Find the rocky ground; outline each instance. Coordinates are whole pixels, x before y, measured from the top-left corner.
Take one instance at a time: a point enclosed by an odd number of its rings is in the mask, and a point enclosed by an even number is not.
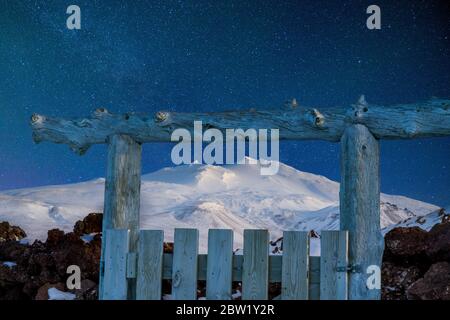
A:
[[[97,295],[98,271],[98,266],[101,250],[101,214],[91,213],[82,221],[78,221],[75,226],[73,232],[67,233],[57,229],[49,230],[46,242],[36,241],[32,245],[22,244],[19,240],[25,236],[25,232],[18,227],[13,227],[3,223],[0,232],[0,239],[9,239],[0,242],[0,299],[27,299],[48,300],[48,289],[53,287],[63,291],[68,291],[65,284],[68,276],[66,272],[69,265],[76,265],[80,267],[82,280],[81,289],[74,291],[77,299],[96,299]]]
[[[54,288],[64,292],[71,292],[76,299],[85,300],[97,299],[98,268],[101,246],[101,229],[102,213],[92,213],[74,225],[73,232],[67,233],[57,229],[49,230],[46,242],[36,241],[30,245],[19,241],[27,236],[20,227],[12,226],[7,222],[0,223],[0,300],[30,299],[47,300],[49,289]],[[382,298],[388,300],[398,300],[417,299],[426,300],[435,299],[450,300],[450,217],[442,211],[442,222],[436,225],[428,232],[417,227],[411,228],[395,228],[386,234],[382,271]],[[68,265],[78,265],[82,273],[81,290],[68,290],[66,286]],[[272,284],[269,291],[271,299],[280,294],[280,284]],[[200,298],[205,295],[205,281],[199,283],[198,294]],[[168,294],[171,286],[170,281],[163,281],[163,293]],[[240,283],[233,283],[234,296],[239,299]],[[173,251],[173,244],[165,244],[164,251],[168,253]]]
[[[450,301],[450,216],[441,209],[441,223],[436,224],[429,232],[425,231],[418,227],[406,228],[395,228],[385,235],[385,249],[383,258],[382,275],[382,298],[388,300],[432,300],[437,299]]]

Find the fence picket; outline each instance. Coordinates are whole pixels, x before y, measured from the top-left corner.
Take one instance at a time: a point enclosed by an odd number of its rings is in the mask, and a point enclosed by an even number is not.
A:
[[[163,255],[163,248],[164,234],[162,230],[141,230],[139,235],[138,250],[137,282],[136,297],[137,300],[160,300],[162,292],[162,277]]]
[[[172,278],[172,291],[173,299],[178,300],[195,300],[197,297],[197,278],[198,256],[198,244],[199,234],[197,229],[175,229]]]
[[[347,271],[338,269],[347,268],[348,264],[348,231],[322,231],[321,238],[320,291],[320,300],[347,300],[348,294],[348,276]]]
[[[268,251],[269,235],[267,230],[244,230],[244,256],[242,282],[242,299],[247,300],[268,300],[268,278],[269,262]]]
[[[285,231],[283,234],[283,244],[282,267],[282,300],[307,300],[309,295],[309,236],[308,232],[294,231]]]
[[[104,284],[102,298],[104,300],[126,300],[127,298],[128,287],[127,272],[127,255],[129,248],[129,230],[123,229],[107,229],[105,233],[105,254],[104,259],[105,263],[104,268]]]
[[[242,300],[268,300],[268,287],[269,281],[282,283],[281,300],[305,300],[310,299],[333,300],[348,300],[348,231],[322,231],[321,242],[321,257],[309,257],[309,236],[307,232],[287,231],[283,232],[283,255],[269,257],[269,234],[267,230],[244,230],[244,252],[242,256],[233,254],[233,230],[210,229],[208,236],[208,254],[198,255],[199,233],[197,229],[175,229],[174,244],[174,252],[170,254],[163,254],[164,235],[162,230],[140,230],[138,252],[129,252],[129,231],[124,229],[107,229],[105,235],[106,242],[104,273],[105,285],[102,299],[109,300],[129,299],[131,295],[129,287],[129,279],[137,279],[136,300],[161,300],[162,279],[172,279],[172,295],[174,300],[193,300],[197,298],[197,280],[206,280],[206,299],[211,300],[222,300],[231,299],[232,281],[242,281]]]
[[[231,299],[232,287],[232,271],[233,249],[233,231],[231,230],[210,229],[208,235],[208,245],[207,268],[206,295],[208,300],[227,300]]]

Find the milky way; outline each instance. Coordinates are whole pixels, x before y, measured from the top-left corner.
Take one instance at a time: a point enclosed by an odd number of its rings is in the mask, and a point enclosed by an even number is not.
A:
[[[33,112],[60,117],[84,117],[100,106],[115,112],[154,112],[160,109],[182,111],[212,111],[253,107],[278,108],[288,99],[296,97],[300,105],[319,107],[350,106],[363,92],[368,102],[381,105],[424,101],[434,96],[450,99],[450,34],[449,5],[442,1],[377,1],[382,13],[382,30],[367,30],[366,23],[368,1],[221,1],[130,1],[0,1],[0,189],[17,188],[82,181],[104,175],[106,146],[96,146],[83,157],[76,156],[66,146],[49,144],[33,145],[28,121]],[[382,142],[381,176],[383,192],[403,195],[441,205],[450,205],[450,137],[418,140]],[[339,181],[339,145],[315,141],[311,142],[281,142],[280,160],[301,170],[320,174]],[[148,144],[144,147],[143,172],[149,172],[170,165],[170,144]],[[76,3],[82,11],[82,30],[67,30],[66,25],[66,7]]]

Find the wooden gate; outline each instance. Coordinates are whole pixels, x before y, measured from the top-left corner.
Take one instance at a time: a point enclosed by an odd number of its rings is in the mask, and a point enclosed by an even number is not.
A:
[[[163,253],[163,230],[141,230],[139,235],[138,252],[130,252],[129,247],[129,230],[108,229],[106,235],[103,299],[114,300],[128,299],[128,282],[133,280],[137,283],[135,297],[139,300],[161,300],[163,279],[171,280],[171,300],[197,300],[197,285],[199,280],[206,280],[206,300],[232,300],[232,282],[240,282],[242,286],[242,300],[268,300],[269,283],[281,283],[281,294],[278,298],[286,300],[306,300],[310,299],[333,300],[346,300],[348,296],[348,231],[323,231],[321,237],[321,257],[309,256],[309,232],[285,231],[283,235],[283,246],[282,255],[269,255],[269,234],[267,230],[245,230],[243,255],[233,254],[233,231],[225,229],[210,229],[208,235],[208,254],[198,254],[199,240],[199,233],[197,229],[175,229],[173,254]]]
[[[161,259],[160,255],[154,256],[143,248],[145,239],[162,238],[155,233],[140,234],[139,223],[141,160],[142,143],[153,142],[172,142],[171,135],[176,128],[184,128],[193,134],[193,121],[202,121],[204,127],[217,129],[224,133],[227,128],[254,129],[279,129],[279,140],[323,140],[341,143],[340,229],[348,231],[348,266],[343,266],[343,270],[351,267],[353,272],[348,273],[348,299],[380,299],[381,293],[379,289],[369,289],[366,284],[368,276],[365,272],[370,265],[381,266],[384,244],[380,229],[379,139],[405,139],[446,136],[450,136],[450,100],[434,98],[426,102],[388,106],[369,105],[363,95],[355,104],[342,108],[306,108],[293,103],[276,109],[266,110],[249,109],[224,112],[186,113],[159,111],[154,116],[132,113],[114,115],[103,108],[97,109],[90,118],[70,120],[55,118],[34,114],[31,119],[34,142],[48,141],[67,144],[78,154],[84,154],[92,144],[108,144],[108,149],[103,228],[104,233],[117,232],[115,237],[108,236],[110,249],[102,243],[101,271],[106,264],[110,267],[117,263],[118,273],[128,272],[127,283],[121,278],[104,279],[108,273],[100,274],[99,292],[100,298],[115,297],[134,299],[136,294],[148,291],[133,275],[140,265],[138,258],[137,268],[125,267],[134,263],[133,257],[139,250],[141,259]],[[247,232],[247,251],[263,256],[263,248],[254,247],[258,237],[268,237],[260,233]],[[266,278],[265,274],[250,274],[243,272],[242,283],[255,282]],[[193,261],[191,268],[196,267],[197,245],[194,240],[185,251]],[[121,258],[106,262],[105,255],[117,249],[124,254]],[[104,286],[116,286],[121,293],[114,297],[104,292]],[[182,286],[183,290],[175,289],[174,297],[182,297],[193,289]],[[225,237],[224,243],[229,243],[229,237],[222,233],[212,233],[211,237],[219,239]],[[246,270],[253,266],[248,258],[242,261],[242,268]],[[172,256],[175,267],[185,257],[176,255]],[[222,287],[222,282],[229,282],[227,278],[216,277],[217,286]],[[336,292],[329,297],[341,297],[342,287],[335,287]],[[211,258],[210,278],[218,275],[214,272],[215,264]],[[209,255],[223,259],[222,254],[214,249]],[[265,297],[257,286],[254,293],[255,297]],[[326,263],[324,267],[333,278],[333,269]],[[224,291],[213,286],[209,292],[217,291],[220,296]],[[186,232],[177,235],[195,237],[194,233]],[[124,229],[130,231],[107,231],[110,229]],[[245,292],[245,298],[251,298],[252,294]],[[288,252],[286,260],[293,259]],[[159,246],[151,252],[159,252]],[[125,286],[128,294],[124,296]],[[223,255],[229,255],[225,249]]]

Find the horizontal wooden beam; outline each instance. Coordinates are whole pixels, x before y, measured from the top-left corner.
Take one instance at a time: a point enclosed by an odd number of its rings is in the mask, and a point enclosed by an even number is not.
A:
[[[310,256],[309,265],[309,300],[319,300],[320,282],[320,257],[316,256]],[[269,255],[269,283],[282,283],[282,255]],[[243,255],[232,255],[233,262],[232,269],[232,281],[242,282],[243,260]],[[173,254],[169,253],[163,253],[163,279],[171,280],[172,276]],[[207,276],[207,254],[199,254],[198,259],[197,280],[206,280]]]
[[[113,114],[104,109],[97,109],[90,118],[69,120],[34,114],[31,119],[34,142],[48,141],[56,143],[68,144],[77,153],[82,154],[93,144],[107,143],[109,137],[116,134],[130,135],[137,143],[154,142],[170,142],[173,129],[184,128],[193,133],[193,121],[202,121],[204,129],[215,128],[223,131],[227,129],[279,129],[280,140],[310,140],[314,139],[338,142],[347,126],[354,124],[364,124],[377,139],[401,139],[446,136],[450,135],[450,100],[433,98],[427,102],[389,106],[368,105],[363,96],[356,103],[347,108],[303,108],[296,103],[276,109],[268,110],[255,109],[205,113],[184,113],[160,111],[153,116],[135,113]]]

